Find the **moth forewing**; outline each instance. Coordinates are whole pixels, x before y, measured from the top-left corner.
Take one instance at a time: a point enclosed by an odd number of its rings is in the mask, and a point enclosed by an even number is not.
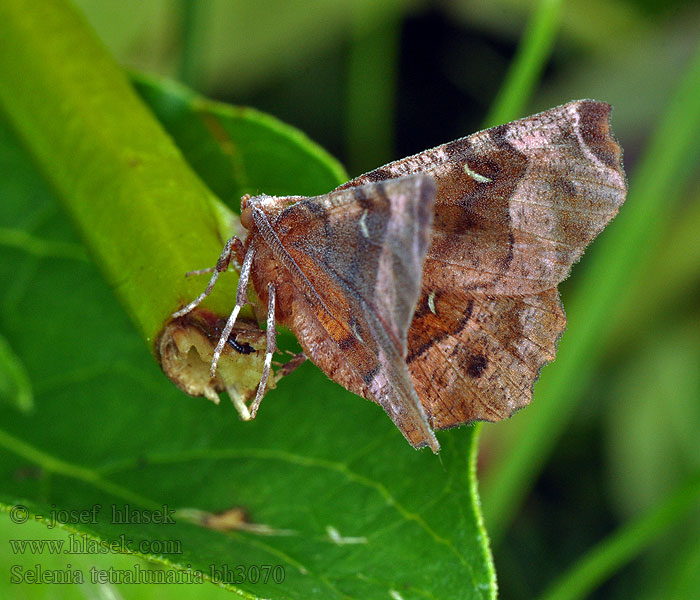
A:
[[[263,302],[266,296],[265,288],[272,280],[283,301],[277,314],[278,322],[289,327],[299,340],[305,353],[332,379],[354,392],[382,405],[413,445],[429,445],[437,450],[438,445],[412,384],[406,364],[406,332],[419,297],[422,266],[429,243],[435,184],[430,176],[416,175],[386,183],[372,184],[296,202],[271,218],[254,212],[256,227],[251,230],[251,241],[258,249],[252,272],[255,289]]]

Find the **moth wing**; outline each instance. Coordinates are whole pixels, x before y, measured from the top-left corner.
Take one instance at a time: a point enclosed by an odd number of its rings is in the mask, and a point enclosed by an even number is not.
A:
[[[409,335],[408,363],[418,393],[434,428],[445,428],[478,419],[498,421],[529,402],[540,367],[553,359],[557,342],[566,324],[556,288],[587,246],[616,214],[627,193],[620,146],[612,136],[609,123],[610,105],[582,99],[512,123],[495,127],[395,162],[355,179],[340,188],[419,172],[434,175],[438,185],[431,246],[424,266],[423,289]]]
[[[340,188],[417,173],[428,173],[436,179],[438,186],[435,207],[432,242],[424,270],[440,280],[452,283],[456,288],[489,294],[530,294],[553,288],[567,276],[573,263],[616,213],[626,196],[626,181],[621,160],[621,149],[611,133],[609,124],[610,104],[582,99],[521,120],[489,129],[392,163],[349,182]]]
[[[289,326],[294,331],[308,356],[330,377],[348,389],[380,404],[411,444],[417,447],[428,445],[436,452],[439,446],[415,390],[405,361],[407,353],[407,333],[420,294],[423,265],[430,241],[435,185],[433,178],[426,175],[415,175],[386,182],[373,183],[300,201],[282,212],[272,225],[293,265],[286,265],[289,272],[300,271],[290,279],[304,293],[294,295],[296,304],[289,313]]]
[[[506,418],[530,402],[533,385],[543,365],[554,359],[557,341],[564,330],[566,321],[557,290],[551,289],[533,295],[515,296],[490,296],[452,290],[440,290],[432,296],[431,306],[419,304],[409,332],[409,353],[407,361],[416,389],[432,427],[436,429],[444,429],[475,420],[496,421]]]

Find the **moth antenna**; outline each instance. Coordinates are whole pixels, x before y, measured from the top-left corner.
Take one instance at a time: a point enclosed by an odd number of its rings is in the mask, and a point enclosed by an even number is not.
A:
[[[220,273],[227,269],[232,257],[232,250],[237,241],[238,244],[242,243],[235,236],[227,241],[222,251],[215,267],[188,272],[187,276],[207,273],[212,271],[212,276],[204,292],[183,308],[172,314],[172,318],[179,318],[189,313],[201,303],[212,291],[218,279]]]
[[[237,289],[236,304],[222,332],[213,355],[210,371],[210,376],[214,378],[219,359],[227,342],[236,321],[238,314],[243,306],[247,303],[247,288],[251,266],[255,250],[255,246],[251,244],[245,256],[241,270]],[[229,260],[230,258],[230,249],[229,251]]]
[[[268,285],[268,291],[269,297],[268,304],[267,327],[266,335],[267,339],[267,346],[264,366],[261,378],[255,398],[250,407],[251,418],[255,418],[258,409],[264,395],[271,368],[272,357],[275,351],[276,347],[275,310],[275,290],[274,285],[271,281]]]

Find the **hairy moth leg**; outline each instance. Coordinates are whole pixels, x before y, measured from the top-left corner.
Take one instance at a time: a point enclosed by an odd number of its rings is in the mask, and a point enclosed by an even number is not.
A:
[[[267,332],[266,330],[267,343],[265,361],[263,371],[256,395],[254,400],[250,407],[251,418],[255,418],[258,409],[264,395],[271,368],[272,357],[276,349],[275,307],[275,289],[274,285],[271,281],[268,285],[268,296]]]
[[[289,351],[285,351],[293,357],[287,363],[275,363],[279,368],[276,372],[275,381],[276,381],[292,373],[306,361],[308,357],[302,352],[295,354]]]
[[[234,254],[237,258],[242,253],[243,245],[240,239],[236,237],[232,237],[226,243],[222,251],[215,267],[188,272],[187,276],[203,274],[212,272],[212,276],[204,292],[183,308],[172,314],[172,318],[179,318],[189,313],[201,303],[212,291],[221,273],[227,270],[227,269]]]
[[[241,269],[237,290],[236,299],[236,304],[222,332],[213,355],[210,371],[211,377],[214,377],[219,359],[230,336],[241,308],[247,304],[247,287],[253,258],[255,251],[255,246],[251,245],[245,255]],[[229,256],[228,260],[230,260],[230,248],[229,251]]]

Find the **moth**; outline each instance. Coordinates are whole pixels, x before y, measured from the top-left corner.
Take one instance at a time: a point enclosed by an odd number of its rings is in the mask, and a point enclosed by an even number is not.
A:
[[[234,237],[225,245],[206,291],[173,316],[182,316],[201,303],[234,256],[241,266],[236,305],[221,336],[212,364],[212,375],[242,306],[246,304],[249,279],[262,303],[267,303],[267,345],[263,375],[250,411],[253,417],[264,393],[275,348],[275,323],[285,325],[296,335],[306,355],[333,380],[354,393],[381,405],[411,445],[440,450],[434,431],[478,420],[498,422],[529,403],[541,366],[554,359],[557,342],[567,324],[557,289],[586,247],[615,215],[627,195],[620,147],[610,132],[608,103],[582,99],[462,138],[389,164],[358,177],[327,194],[314,197],[243,197],[241,223],[249,231],[244,241]]]

